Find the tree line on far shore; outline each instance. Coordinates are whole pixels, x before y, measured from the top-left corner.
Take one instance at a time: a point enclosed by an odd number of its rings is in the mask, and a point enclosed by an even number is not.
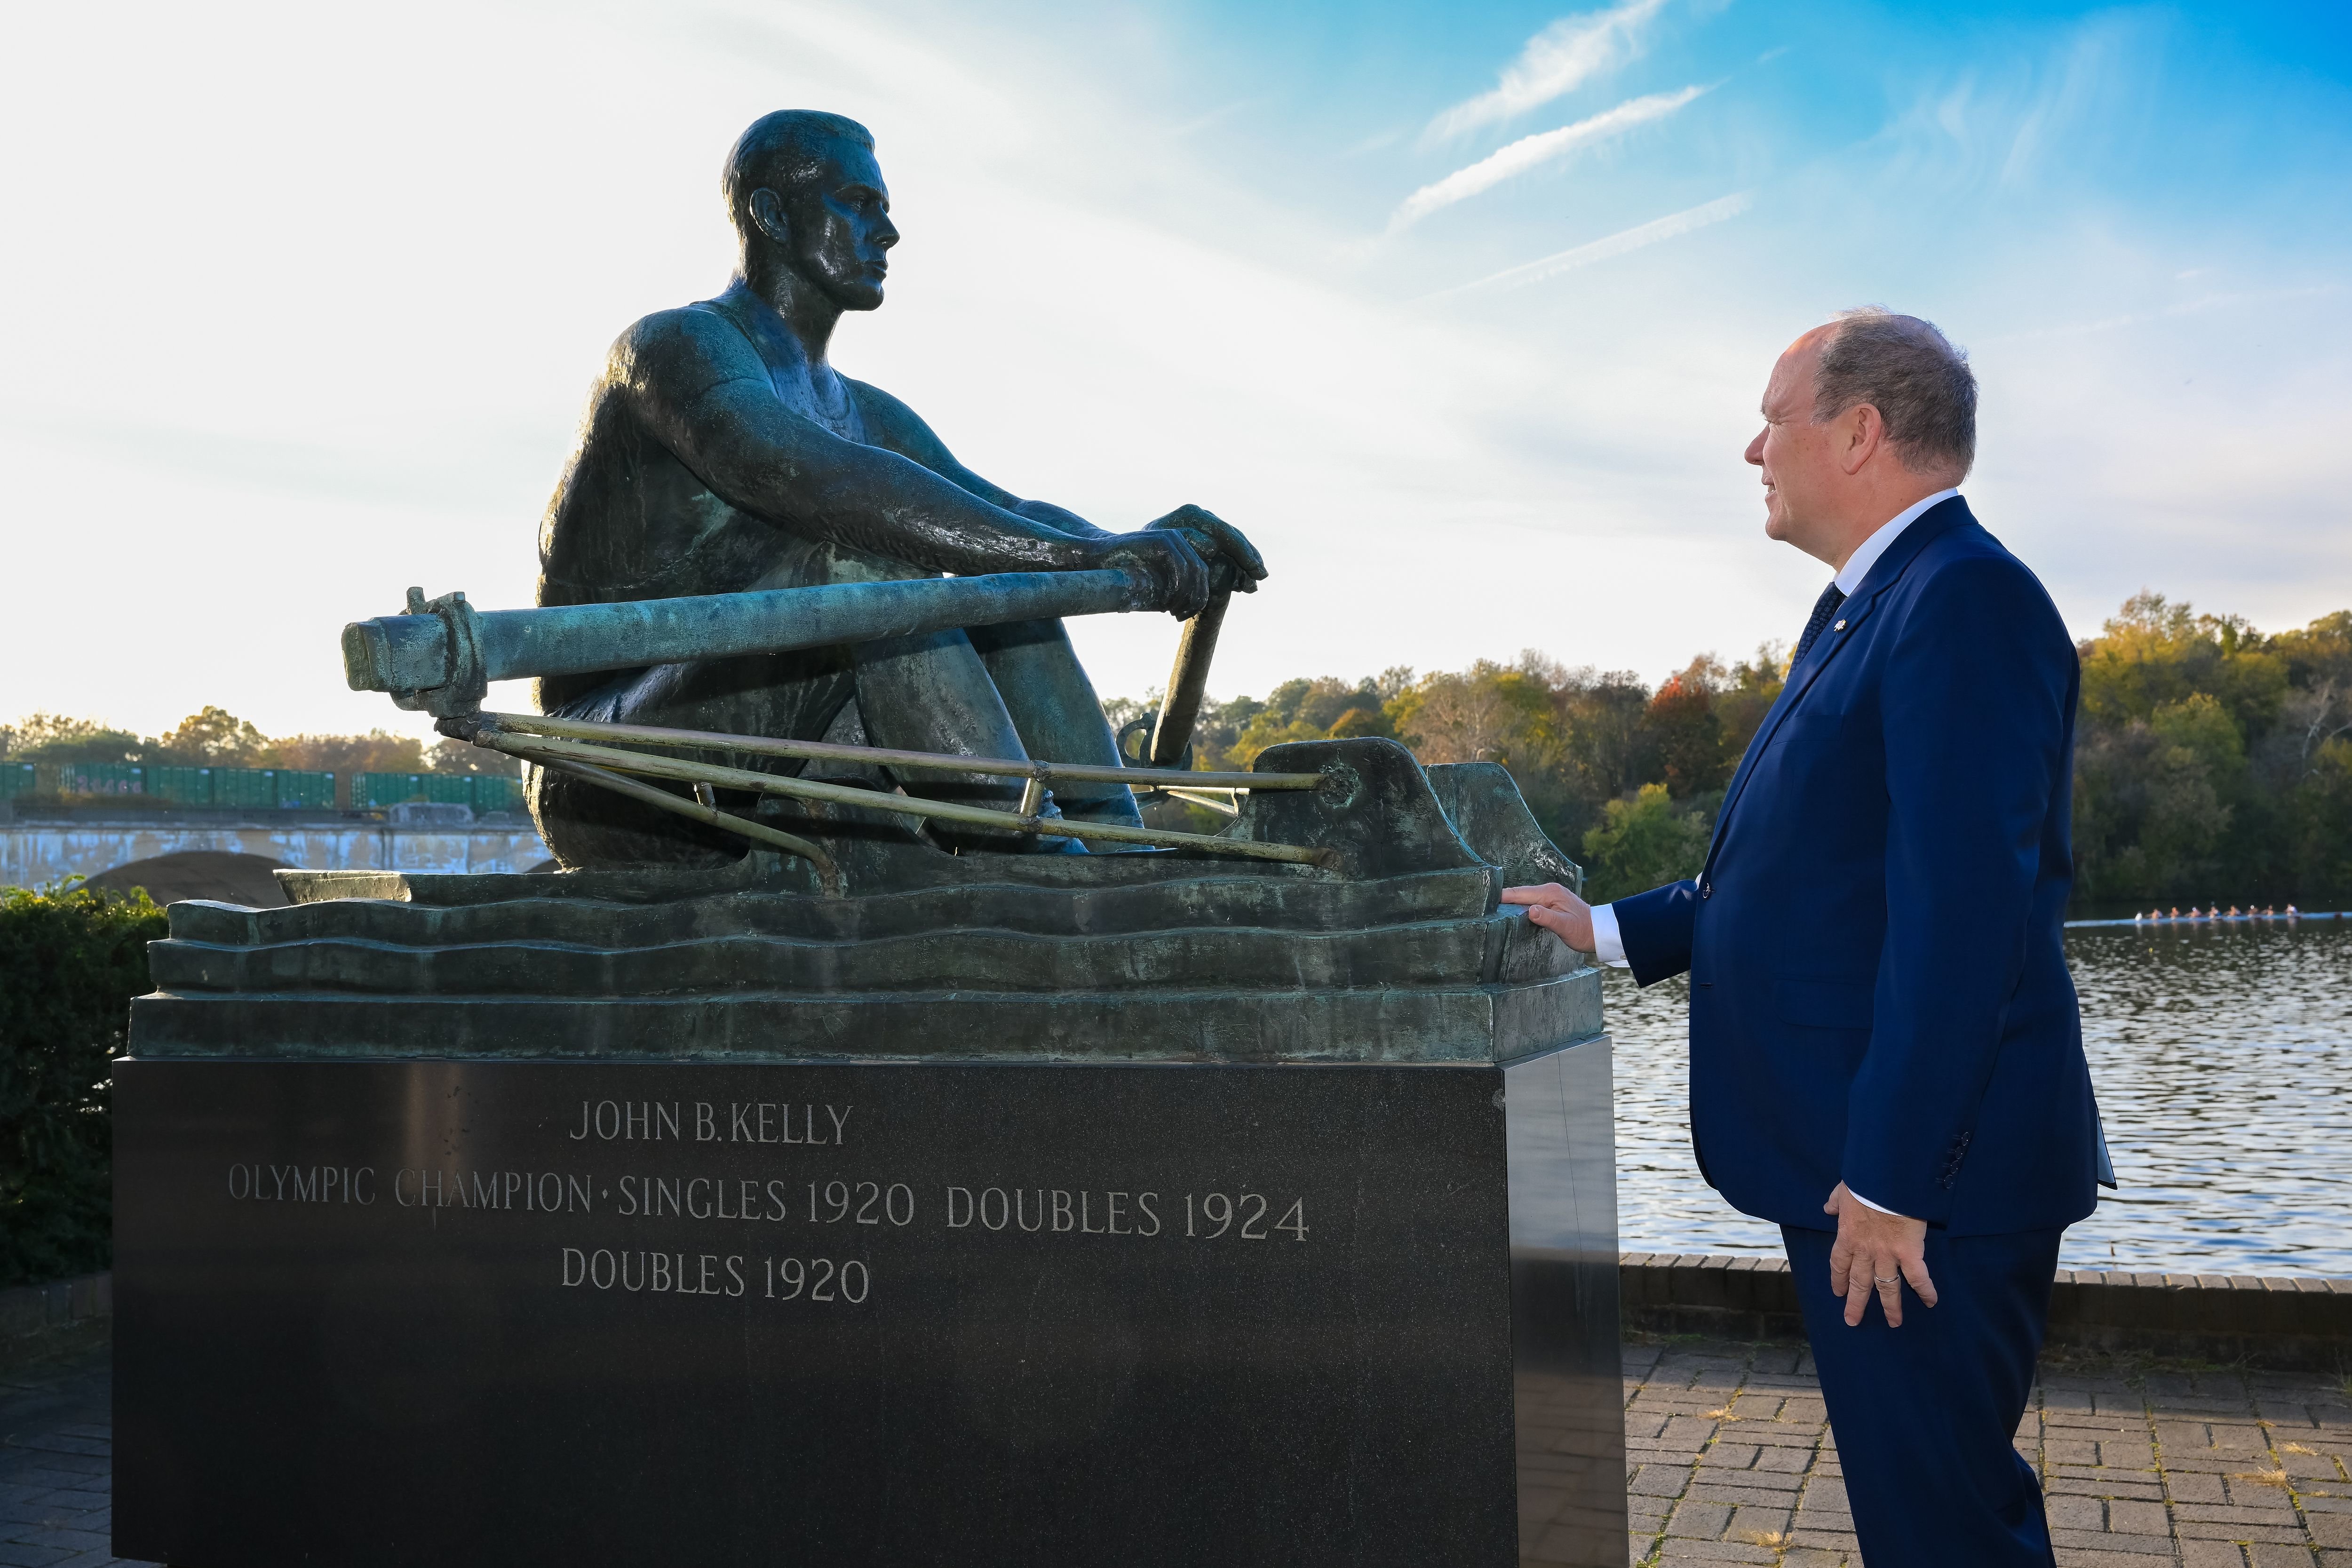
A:
[[[2264,635],[2242,616],[2207,615],[2143,592],[2080,647],[2084,685],[2077,730],[2074,815],[2077,901],[2097,907],[2293,901],[2308,908],[2352,901],[2352,611],[2337,611],[2297,630]],[[1423,676],[1399,667],[1355,682],[1331,677],[1286,680],[1262,700],[1246,697],[1205,704],[1194,746],[1200,768],[1244,768],[1265,747],[1289,741],[1379,734],[1401,741],[1426,764],[1488,759],[1506,765],[1553,841],[1585,864],[1593,898],[1616,899],[1697,871],[1727,782],[1780,689],[1789,666],[1785,645],[1770,644],[1736,663],[1704,653],[1654,689],[1630,672],[1568,667],[1539,653]],[[1105,704],[1115,725],[1156,710],[1156,695]]]
[[[305,733],[274,739],[221,707],[207,705],[163,735],[144,737],[101,721],[41,712],[0,728],[0,763],[95,763],[324,771],[344,777],[359,773],[513,773],[519,770],[512,761],[462,742],[444,739],[428,746],[420,739],[376,730],[364,734]]]

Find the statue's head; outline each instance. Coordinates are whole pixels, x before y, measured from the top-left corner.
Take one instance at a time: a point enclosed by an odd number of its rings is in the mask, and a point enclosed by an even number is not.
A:
[[[845,117],[814,110],[782,110],[761,117],[740,137],[728,160],[722,184],[730,216],[738,230],[747,278],[779,260],[844,310],[874,310],[882,303],[887,250],[899,237],[888,216],[888,196],[875,155],[872,133]]]

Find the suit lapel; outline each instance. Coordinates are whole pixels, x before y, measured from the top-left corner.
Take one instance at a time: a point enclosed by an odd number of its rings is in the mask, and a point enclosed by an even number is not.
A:
[[[1780,693],[1748,745],[1726,795],[1706,862],[1711,868],[1725,837],[1733,810],[1773,735],[1836,656],[1875,609],[1880,597],[1898,581],[1908,565],[1936,536],[1973,519],[1961,497],[1955,496],[1920,515],[1889,546],[1841,608],[1843,613],[1832,628],[1825,628],[1803,659],[1795,663]]]

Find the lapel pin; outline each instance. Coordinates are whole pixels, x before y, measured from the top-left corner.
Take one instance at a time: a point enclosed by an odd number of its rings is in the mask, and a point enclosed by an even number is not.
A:
[[[1840,619],[1835,623],[1834,629],[1842,632],[1847,627],[1847,621],[1843,619]]]

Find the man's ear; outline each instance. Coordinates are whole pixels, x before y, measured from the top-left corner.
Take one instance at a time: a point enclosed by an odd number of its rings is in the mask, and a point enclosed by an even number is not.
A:
[[[781,197],[772,189],[762,187],[751,193],[748,204],[749,215],[753,225],[770,240],[781,246],[790,244],[790,226]]]
[[[1838,419],[1839,460],[1842,469],[1850,476],[1857,473],[1885,442],[1884,417],[1874,405],[1864,403],[1854,405]]]

